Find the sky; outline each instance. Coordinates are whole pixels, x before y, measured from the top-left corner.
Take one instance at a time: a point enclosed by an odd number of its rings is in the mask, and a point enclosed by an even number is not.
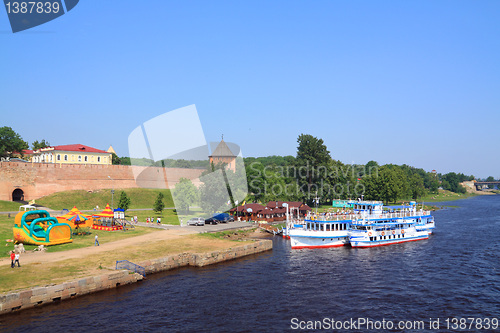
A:
[[[323,139],[333,158],[346,163],[363,164],[373,159],[380,164],[405,164],[442,173],[453,171],[484,178],[490,175],[500,179],[499,129],[500,117],[500,1],[320,1],[250,1],[84,0],[62,17],[22,32],[12,33],[6,11],[0,7],[0,126],[11,126],[25,141],[46,140],[55,145],[79,143],[106,150],[111,144],[119,156],[128,156],[128,136],[138,126],[164,113],[195,104],[207,142],[219,141],[221,137],[240,146],[243,156],[296,155],[298,135],[307,134]]]

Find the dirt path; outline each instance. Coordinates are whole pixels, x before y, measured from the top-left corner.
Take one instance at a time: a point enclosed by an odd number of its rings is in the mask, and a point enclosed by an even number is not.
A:
[[[168,240],[180,238],[185,235],[197,233],[197,231],[193,229],[186,229],[175,229],[163,230],[134,237],[132,237],[107,243],[103,243],[98,246],[87,247],[83,248],[51,253],[41,252],[28,252],[21,254],[20,259],[21,264],[26,263],[42,262],[45,263],[55,262],[68,259],[82,258],[90,255],[113,251],[117,251],[129,246],[143,244],[146,242],[152,242],[164,240]],[[10,258],[2,258],[0,261],[0,265],[6,265],[10,263]]]

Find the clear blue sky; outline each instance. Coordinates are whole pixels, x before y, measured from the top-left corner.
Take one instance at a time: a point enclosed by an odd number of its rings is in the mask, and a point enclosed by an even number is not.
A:
[[[11,32],[5,9],[0,8],[0,98],[1,126],[10,126],[27,141],[46,139],[53,145],[79,143],[103,149],[112,144],[120,157],[128,155],[127,140],[129,133],[140,124],[162,113],[192,104],[196,105],[208,141],[218,141],[223,133],[225,140],[239,144],[245,156],[295,155],[298,134],[311,134],[324,140],[333,157],[346,163],[365,163],[373,159],[381,163],[407,164],[443,173],[454,171],[477,176],[500,178],[500,129],[500,1],[178,1],[84,0],[68,13],[46,24],[15,34]]]

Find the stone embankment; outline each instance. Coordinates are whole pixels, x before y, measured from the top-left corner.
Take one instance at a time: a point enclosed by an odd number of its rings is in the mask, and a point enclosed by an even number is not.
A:
[[[82,278],[72,281],[59,284],[42,287],[36,287],[29,289],[0,295],[0,314],[36,307],[108,289],[115,288],[119,286],[134,283],[142,280],[143,276],[139,274],[124,270],[110,272],[98,276]],[[239,245],[229,249],[200,254],[184,253],[168,256],[163,258],[147,260],[136,264],[145,268],[147,274],[169,270],[185,266],[193,266],[200,267],[243,257],[249,255],[267,251],[272,249],[272,240],[260,240],[249,244]]]

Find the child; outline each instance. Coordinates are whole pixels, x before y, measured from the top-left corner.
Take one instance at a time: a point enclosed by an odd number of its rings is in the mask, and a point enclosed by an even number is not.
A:
[[[15,266],[14,259],[15,261],[15,255],[13,251],[10,251],[11,264],[11,268],[14,268]]]

